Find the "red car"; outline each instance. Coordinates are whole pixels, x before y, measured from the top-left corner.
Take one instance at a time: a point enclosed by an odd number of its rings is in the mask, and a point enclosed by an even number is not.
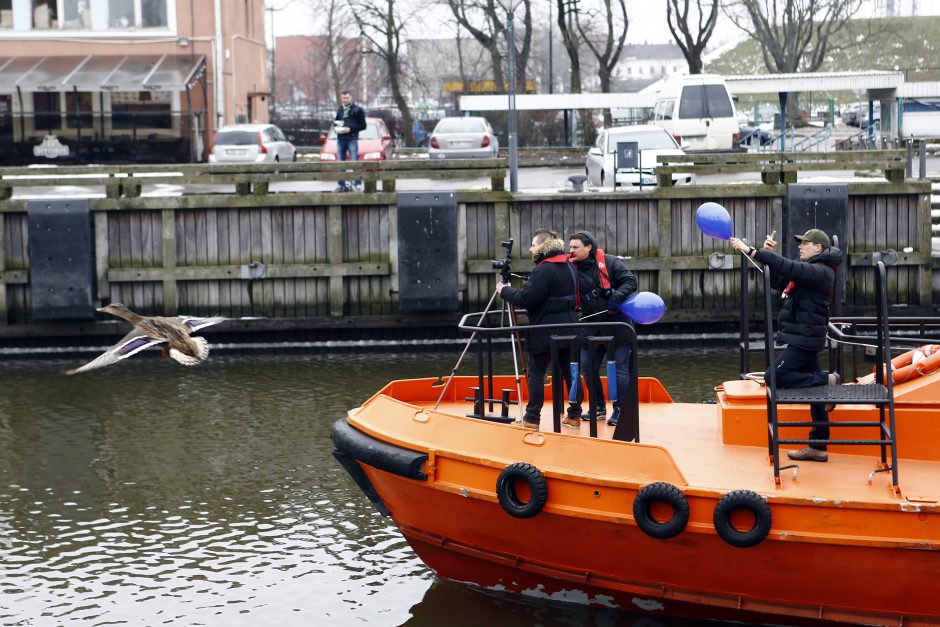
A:
[[[390,159],[393,157],[394,148],[391,136],[384,121],[380,118],[366,117],[367,128],[360,132],[358,139],[358,156],[360,161],[374,161]],[[328,137],[322,139],[323,143],[321,147],[320,156],[320,161],[337,161],[336,131],[332,129]]]

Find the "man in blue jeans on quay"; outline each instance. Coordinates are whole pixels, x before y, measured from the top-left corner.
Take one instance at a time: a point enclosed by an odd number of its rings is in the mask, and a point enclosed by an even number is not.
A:
[[[336,129],[337,157],[338,161],[358,161],[358,134],[366,128],[364,110],[353,102],[349,91],[343,91],[341,95],[341,105],[337,110],[334,122]],[[335,191],[352,191],[353,187],[349,186],[344,180],[340,180]],[[355,180],[355,189],[361,189],[361,180]]]
[[[569,236],[569,251],[572,263],[578,267],[578,287],[580,294],[581,318],[594,322],[612,321],[629,323],[629,319],[620,311],[620,305],[639,288],[636,278],[617,256],[605,256],[592,232],[581,230]],[[616,360],[617,398],[613,400],[613,410],[607,422],[610,426],[617,424],[629,382],[629,362],[630,354],[629,331],[623,327],[612,327],[610,333],[614,338],[614,355],[607,358]],[[594,358],[595,380],[586,383],[590,391],[590,401],[599,420],[606,416],[606,406],[601,388],[600,371],[606,349],[598,347],[592,357],[587,348],[581,347],[580,370],[586,379],[588,358]],[[579,428],[582,409],[580,405],[583,395],[579,387],[576,402],[569,405],[567,416],[561,422],[567,426]],[[594,329],[595,334],[602,333]]]

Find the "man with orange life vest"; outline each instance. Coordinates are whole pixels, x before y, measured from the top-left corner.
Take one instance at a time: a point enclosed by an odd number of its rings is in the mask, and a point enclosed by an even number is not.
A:
[[[780,292],[784,300],[779,315],[777,341],[787,346],[775,361],[777,387],[783,388],[802,388],[842,383],[838,374],[821,371],[818,354],[825,344],[836,272],[843,259],[842,251],[831,245],[829,237],[821,230],[814,228],[794,237],[799,243],[799,260],[789,260],[775,253],[776,242],[768,235],[760,251],[733,237],[729,240],[734,250],[748,255],[771,268],[771,286]],[[810,405],[813,422],[820,423],[810,430],[809,440],[829,440],[828,412],[832,408],[821,403],[814,403]],[[825,462],[829,459],[825,443],[814,443],[805,448],[787,453],[790,459]]]
[[[569,252],[578,270],[578,279],[582,320],[588,317],[591,322],[613,321],[630,323],[629,319],[620,311],[620,306],[638,287],[636,278],[619,257],[604,254],[591,231],[580,230],[569,237]],[[617,424],[629,382],[629,367],[630,349],[627,330],[622,327],[614,327],[611,332],[614,337],[614,359],[616,363],[617,398],[613,400],[613,409],[607,424],[613,425]],[[591,390],[599,390],[597,394],[590,394],[591,402],[599,419],[604,419],[606,406],[601,390],[600,371],[606,349],[600,346],[593,357],[594,361],[595,381],[587,383]],[[580,427],[582,392],[579,385],[576,403],[569,405],[568,417],[562,422],[567,426]],[[581,373],[587,373],[589,353],[587,347],[582,347],[579,360]]]
[[[496,288],[502,298],[509,303],[527,309],[530,325],[577,323],[577,270],[568,260],[563,241],[557,238],[557,234],[547,229],[537,229],[534,234],[529,251],[536,266],[522,288],[517,290],[508,283],[498,282]],[[527,378],[529,398],[523,419],[524,427],[538,429],[544,398],[544,384],[546,371],[551,360],[550,345],[550,336],[558,331],[546,330],[532,330],[525,334],[527,351],[529,355]],[[564,349],[559,351],[560,364],[566,365],[569,360],[569,351]],[[561,367],[562,372],[569,388],[571,383],[569,368]]]

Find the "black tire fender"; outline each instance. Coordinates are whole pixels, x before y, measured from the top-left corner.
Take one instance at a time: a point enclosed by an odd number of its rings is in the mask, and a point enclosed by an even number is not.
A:
[[[633,503],[633,513],[637,526],[646,534],[657,539],[668,539],[676,536],[684,530],[689,520],[689,505],[686,497],[676,486],[665,482],[656,482],[646,486],[639,491]],[[655,503],[664,503],[673,508],[673,515],[671,519],[661,523],[652,516],[651,509]]]
[[[716,531],[720,537],[730,545],[741,548],[747,548],[755,546],[764,540],[769,533],[772,525],[772,515],[767,499],[750,490],[735,490],[721,498],[716,505],[713,516],[713,520]],[[742,531],[735,528],[731,523],[731,516],[734,511],[742,508],[750,511],[755,516],[755,523],[750,530]]]
[[[509,465],[500,472],[496,484],[496,491],[499,503],[506,512],[515,518],[529,518],[541,512],[547,500],[548,491],[546,479],[540,470],[531,464],[520,462]],[[514,483],[517,479],[526,483],[531,493],[531,497],[528,502],[522,502],[516,493]]]

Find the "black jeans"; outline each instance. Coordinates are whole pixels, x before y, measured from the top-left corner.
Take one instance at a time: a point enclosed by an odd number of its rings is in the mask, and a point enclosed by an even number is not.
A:
[[[803,349],[788,345],[775,361],[776,371],[776,384],[778,388],[785,389],[802,388],[826,385],[828,381],[828,373],[820,370],[818,351],[814,350]],[[823,403],[812,403],[810,406],[812,421],[826,424],[814,426],[809,433],[809,439],[829,439],[828,414]],[[826,450],[826,444],[810,444],[812,448],[819,450]],[[765,373],[765,381],[769,380],[768,373]]]
[[[546,371],[551,361],[551,353],[530,354],[527,373],[528,399],[524,416],[524,420],[528,422],[539,422],[542,408],[544,403],[544,385]],[[563,349],[558,351],[558,357],[561,368],[562,375],[565,381],[566,389],[570,389],[571,383],[571,377],[568,365],[570,358],[570,350]]]

